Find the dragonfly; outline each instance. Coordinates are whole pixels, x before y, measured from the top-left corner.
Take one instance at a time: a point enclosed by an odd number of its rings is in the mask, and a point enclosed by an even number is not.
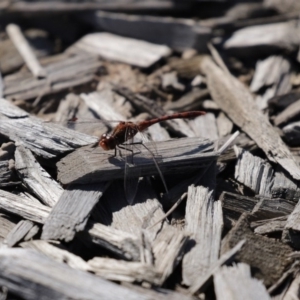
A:
[[[142,142],[133,142],[133,138],[138,134],[136,133],[141,133],[154,124],[174,119],[189,119],[197,117],[207,113],[203,111],[188,111],[186,112],[181,112],[173,114],[134,123],[130,121],[122,121],[116,126],[111,134],[103,134],[100,138],[98,145],[104,150],[115,150],[114,157],[117,155],[117,148],[124,149],[133,153],[132,149],[128,147],[133,145],[140,144],[148,150],[151,155],[160,176],[164,185],[166,192],[168,191],[163,175],[159,167],[154,153]],[[125,162],[125,176],[124,185],[126,197],[129,204],[132,204],[136,191],[129,196],[128,189],[128,178],[131,178],[128,174],[130,169],[128,162]],[[126,142],[131,141],[128,143]]]

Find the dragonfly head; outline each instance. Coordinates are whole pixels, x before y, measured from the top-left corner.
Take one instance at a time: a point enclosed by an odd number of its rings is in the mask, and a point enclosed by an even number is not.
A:
[[[104,150],[108,150],[115,149],[116,145],[115,139],[110,135],[106,134],[103,134],[100,139],[99,142],[99,146],[101,146]]]

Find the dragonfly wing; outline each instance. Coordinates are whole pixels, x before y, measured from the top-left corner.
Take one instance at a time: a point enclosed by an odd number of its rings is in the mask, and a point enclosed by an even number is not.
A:
[[[133,137],[129,139],[126,138],[127,142],[121,146],[119,146],[123,151],[125,155],[125,162],[124,183],[124,187],[125,195],[127,202],[131,205],[133,204],[137,193],[139,181],[139,177],[136,173],[136,168],[134,173],[133,169],[135,165],[134,162],[134,142]],[[127,135],[128,137],[130,128],[126,130],[126,137]]]
[[[163,184],[165,189],[166,193],[168,193],[168,189],[167,186],[161,167],[160,167],[162,159],[157,150],[156,143],[149,137],[144,133],[146,132],[139,132],[138,135],[141,138],[142,142],[142,146],[148,151],[149,155],[153,161],[155,165]]]

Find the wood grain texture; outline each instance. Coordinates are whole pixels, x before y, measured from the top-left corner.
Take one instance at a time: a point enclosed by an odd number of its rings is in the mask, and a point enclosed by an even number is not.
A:
[[[82,52],[97,55],[107,60],[116,61],[144,68],[148,68],[162,58],[170,55],[171,51],[169,47],[162,45],[158,45],[143,41],[124,37],[104,32],[96,33],[89,34],[83,37],[67,50],[71,52]]]
[[[270,164],[259,157],[253,155],[249,152],[238,147],[234,146],[235,152],[237,156],[237,162],[235,168],[235,172],[234,176],[236,180],[242,183],[249,188],[256,194],[267,197],[271,197],[271,190],[272,182],[274,171]]]
[[[125,165],[124,158],[119,156],[113,157],[115,150],[105,151],[100,148],[83,147],[66,156],[57,163],[58,171],[58,180],[64,184],[77,183],[82,184],[87,183],[107,181],[119,178],[124,178],[124,169]],[[204,167],[212,161],[216,159],[217,153],[212,151],[212,142],[198,138],[177,139],[161,142],[157,142],[154,149],[152,144],[146,144],[154,153],[158,152],[159,165],[163,174],[182,173]],[[157,169],[150,153],[141,145],[137,145],[133,159],[134,165],[130,167],[130,175],[138,177],[143,176],[153,175],[158,173]],[[122,155],[129,155],[126,151],[122,151]]]
[[[26,100],[39,97],[50,94],[56,93],[63,90],[92,81],[96,72],[101,65],[96,56],[86,55],[77,55],[75,56],[64,57],[65,59],[47,65],[44,68],[48,78],[40,79],[34,78],[30,72],[21,72],[6,76],[4,79],[5,88],[4,93],[5,98]]]
[[[251,230],[247,214],[243,214],[236,224],[222,241],[222,248],[221,252],[223,253],[227,251],[237,244],[241,239],[246,239],[245,247],[240,251],[236,258],[241,262],[248,263],[251,267],[256,268],[255,278],[264,280],[264,284],[268,287],[277,281],[282,275],[285,269],[289,267],[291,263],[290,256],[292,249],[288,246],[276,240],[254,234]]]
[[[3,210],[22,217],[29,220],[39,223],[43,223],[48,216],[51,210],[50,208],[42,204],[32,201],[28,198],[24,198],[11,193],[7,192],[3,190],[0,190],[0,208]]]
[[[99,278],[93,275],[79,270],[75,270],[64,264],[56,262],[32,250],[24,249],[0,249],[0,263],[1,267],[0,276],[0,281],[1,285],[5,285],[11,292],[25,299],[41,299],[42,296],[44,300],[61,299],[85,299],[89,300],[96,299],[129,299],[135,300],[140,299],[152,299],[144,293],[133,291],[126,288]]]
[[[139,262],[130,262],[122,261],[114,259],[101,257],[95,257],[87,262],[90,268],[94,273],[103,278],[110,280],[118,281],[137,282],[147,282],[152,284],[159,285],[161,281],[161,274],[151,265]]]
[[[289,52],[296,51],[295,47],[299,40],[298,36],[296,34],[297,30],[297,23],[293,21],[289,22],[280,22],[262,25],[252,26],[246,27],[235,31],[233,35],[225,41],[224,48],[240,56],[243,55],[256,55],[259,53],[269,53],[267,54],[275,53],[279,50],[284,50]],[[264,32],[263,36],[259,33]]]
[[[87,263],[80,257],[65,249],[63,245],[58,242],[53,242],[51,243],[46,241],[40,240],[33,240],[31,241],[23,242],[19,245],[25,249],[32,249],[38,252],[43,254],[57,262],[61,263],[65,263],[72,268],[79,270],[86,271],[91,271],[91,269]]]
[[[206,44],[211,35],[211,28],[204,26],[199,22],[185,19],[178,19],[169,17],[145,16],[133,15],[129,16],[122,14],[99,11],[97,12],[88,14],[83,16],[83,19],[103,31],[108,31],[117,34],[151,42],[162,45],[167,45],[175,49],[181,50],[190,48],[194,48],[200,51],[206,50]],[[176,3],[172,1],[173,5]]]
[[[216,299],[220,300],[223,299],[230,299],[234,300],[243,299],[247,300],[254,299],[270,300],[271,298],[262,282],[256,279],[251,277],[251,273],[250,266],[244,263],[240,263],[231,267],[225,266],[219,269],[214,275],[214,283],[216,295]]]
[[[21,145],[16,148],[15,154],[15,167],[22,181],[33,194],[44,204],[50,207],[53,207],[63,193],[63,189],[42,167],[36,160],[30,150],[25,148],[25,147]]]
[[[68,241],[72,240],[77,232],[84,230],[92,210],[101,197],[107,186],[106,182],[101,184],[96,184],[76,186],[71,186],[65,190],[56,204],[51,211],[43,227],[42,239],[47,240],[52,239],[56,239]]]
[[[217,262],[213,265],[211,267],[205,274],[205,275],[200,277],[195,281],[193,285],[189,287],[189,293],[192,294],[196,294],[194,293],[205,291],[208,285],[212,282],[213,278],[213,276],[219,269],[222,265],[231,263],[235,255],[241,250],[245,243],[245,240],[241,240],[240,242],[227,252],[221,255]]]
[[[185,254],[182,265],[183,272],[182,270],[183,281],[185,285],[190,286],[200,277],[204,275],[207,271],[218,259],[221,240],[221,235],[223,224],[222,210],[220,201],[214,201],[215,176],[216,176],[214,164],[205,174],[206,178],[205,181],[210,182],[208,186],[197,186],[199,187],[190,186],[188,190],[185,219],[186,220],[185,231],[191,235],[190,245],[191,249]],[[195,245],[193,247],[192,245],[194,241]]]
[[[11,230],[5,239],[5,243],[8,247],[12,247],[21,241],[22,241],[29,232],[34,226],[34,225],[35,224],[30,221],[26,220],[22,220]]]
[[[30,118],[26,117],[27,113],[15,106],[5,99],[0,99],[0,115],[12,117],[14,119],[0,119],[0,133],[6,136],[11,140],[19,142],[36,154],[45,158],[53,158],[81,146],[91,144],[97,142],[97,138],[78,132],[71,130],[57,124],[43,122],[37,118]]]
[[[97,220],[116,229],[123,230],[134,235],[139,238],[143,229],[145,231],[145,235],[151,246],[153,252],[156,271],[161,272],[160,285],[170,276],[176,266],[181,260],[186,243],[188,239],[187,235],[172,227],[166,223],[160,224],[156,224],[164,215],[161,205],[156,198],[154,193],[149,184],[144,180],[140,183],[134,203],[129,206],[124,196],[122,184],[119,182],[110,187],[104,196],[101,202],[101,206],[98,205],[94,212]],[[142,245],[145,249],[148,245]],[[155,227],[150,227],[155,224]],[[148,251],[144,249],[143,252]]]
[[[140,237],[132,233],[127,232],[124,228],[121,230],[114,228],[110,226],[106,226],[100,223],[96,223],[89,221],[85,231],[79,233],[79,237],[86,239],[93,242],[93,243],[102,247],[108,250],[118,257],[130,261],[140,261],[141,257],[142,245]]]
[[[257,108],[254,103],[252,96],[245,86],[235,78],[217,66],[212,60],[207,58],[203,62],[201,66],[207,77],[207,84],[213,98],[223,111],[228,115],[231,120],[253,139],[262,150],[263,150],[270,161],[276,162],[289,172],[293,178],[300,180],[300,170],[293,157],[286,145],[284,144],[279,135],[266,118]]]

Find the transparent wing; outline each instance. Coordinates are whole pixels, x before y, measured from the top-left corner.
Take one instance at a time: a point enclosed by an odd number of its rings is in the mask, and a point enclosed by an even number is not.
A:
[[[124,187],[125,195],[127,202],[131,205],[133,204],[137,193],[139,181],[139,175],[137,174],[137,170],[135,167],[135,172],[133,172],[133,169],[135,165],[134,162],[134,139],[133,137],[129,139],[126,138],[127,142],[124,144],[118,146],[127,153],[125,153],[125,162],[124,183]],[[126,133],[126,137],[130,135],[130,128],[127,128]]]

